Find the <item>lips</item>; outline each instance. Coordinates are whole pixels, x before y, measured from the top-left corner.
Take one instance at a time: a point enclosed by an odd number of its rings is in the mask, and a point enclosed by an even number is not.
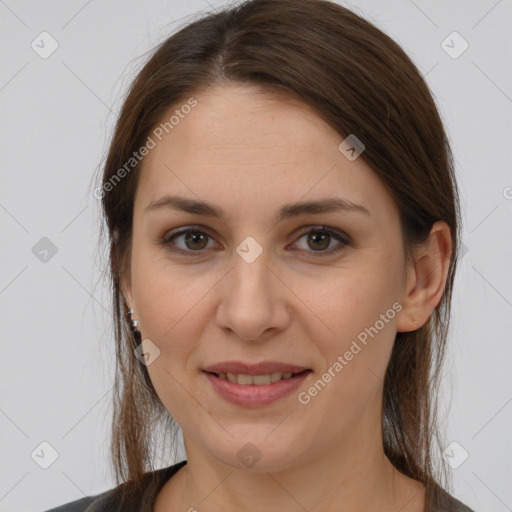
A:
[[[226,361],[207,366],[203,369],[205,372],[218,374],[225,373],[251,375],[249,376],[264,375],[274,373],[290,373],[297,374],[309,369],[308,368],[292,364],[272,361],[266,361],[258,363],[247,363],[236,361]]]
[[[294,375],[292,377],[261,385],[257,385],[245,383],[234,383],[217,376],[215,373],[206,371],[202,372],[211,387],[217,396],[230,403],[242,407],[264,407],[293,394],[304,382],[312,372],[311,370],[306,370]],[[252,378],[246,374],[238,375],[244,380]]]

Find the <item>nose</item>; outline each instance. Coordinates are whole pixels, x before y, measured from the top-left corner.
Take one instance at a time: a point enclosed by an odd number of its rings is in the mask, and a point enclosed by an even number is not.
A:
[[[222,281],[220,303],[217,309],[216,320],[221,329],[232,331],[238,336],[240,340],[253,341],[266,339],[275,335],[286,328],[290,321],[290,306],[289,302],[293,294],[283,281],[279,271],[279,266],[269,261],[264,250],[257,258],[252,261],[244,258],[237,253],[233,254],[233,267]]]

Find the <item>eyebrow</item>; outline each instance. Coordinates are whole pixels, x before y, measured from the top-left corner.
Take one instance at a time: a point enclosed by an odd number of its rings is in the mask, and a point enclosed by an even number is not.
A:
[[[371,211],[361,204],[357,204],[343,198],[336,197],[323,199],[312,201],[308,201],[286,204],[281,207],[277,215],[278,222],[305,214],[318,214],[336,212],[347,213],[352,212],[361,213],[371,217]],[[176,196],[165,195],[159,199],[149,203],[144,210],[145,213],[163,209],[171,209],[180,210],[188,213],[206,216],[218,219],[225,219],[225,212],[219,207],[200,200]]]

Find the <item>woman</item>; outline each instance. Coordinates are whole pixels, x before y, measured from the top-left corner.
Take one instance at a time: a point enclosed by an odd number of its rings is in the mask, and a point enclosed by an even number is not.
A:
[[[295,510],[410,512],[471,511],[443,490],[444,469],[437,448],[436,392],[447,337],[452,289],[460,241],[459,200],[449,145],[431,93],[415,66],[396,43],[371,24],[339,5],[321,0],[253,0],[196,20],[162,43],[134,81],[119,116],[97,197],[101,198],[108,231],[117,353],[112,452],[117,488],[55,508],[60,511]],[[155,453],[169,432],[175,437],[181,427],[187,460],[155,471]]]

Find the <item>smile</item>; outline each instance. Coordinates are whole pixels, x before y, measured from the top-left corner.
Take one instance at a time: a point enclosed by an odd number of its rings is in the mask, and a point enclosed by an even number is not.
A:
[[[305,370],[299,373],[281,373],[277,372],[269,374],[255,375],[224,373],[217,374],[212,372],[203,372],[218,396],[225,400],[238,406],[251,407],[258,407],[268,405],[277,401],[297,390],[297,389],[312,372],[311,370]]]

